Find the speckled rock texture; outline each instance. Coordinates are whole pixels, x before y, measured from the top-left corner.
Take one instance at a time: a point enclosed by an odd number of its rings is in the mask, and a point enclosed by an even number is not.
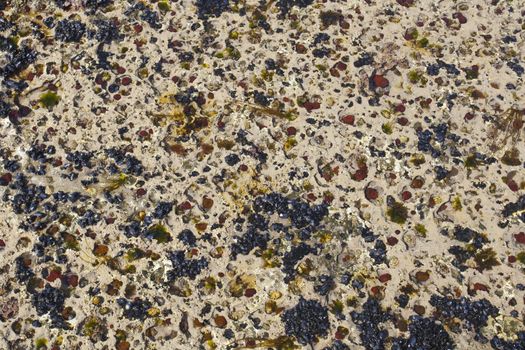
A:
[[[247,349],[372,350],[525,349],[525,131],[525,2],[521,0],[149,0],[0,0],[0,350],[48,350],[129,349],[226,350]]]

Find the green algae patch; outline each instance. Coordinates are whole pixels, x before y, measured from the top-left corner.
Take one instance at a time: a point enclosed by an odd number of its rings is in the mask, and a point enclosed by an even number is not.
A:
[[[36,339],[35,344],[35,349],[39,350],[42,349],[47,349],[47,345],[48,343],[47,339],[43,338],[38,338],[40,339]]]
[[[401,225],[405,223],[407,219],[408,215],[408,210],[403,204],[398,202],[394,202],[387,211],[387,214],[390,220],[391,221]]]
[[[116,177],[109,179],[109,181],[107,185],[104,189],[106,191],[111,192],[115,190],[116,190],[122,186],[127,182],[129,178],[127,174],[121,173]]]
[[[519,262],[525,265],[525,251],[518,253],[516,257]]]
[[[461,198],[458,196],[456,196],[452,201],[452,208],[456,211],[461,211],[463,207],[462,205]]]
[[[126,258],[128,262],[131,262],[146,257],[146,252],[139,248],[131,248],[126,254]]]
[[[407,73],[407,76],[409,80],[412,84],[420,84],[424,87],[428,81],[428,79],[424,76],[424,72],[423,71],[419,69],[414,69],[416,70],[412,70]]]
[[[416,224],[415,226],[415,230],[418,235],[422,237],[426,237],[427,235],[427,231],[426,227],[422,224]]]
[[[39,101],[42,106],[49,108],[51,108],[58,104],[60,100],[60,97],[54,92],[49,91],[41,95]]]
[[[386,123],[382,125],[382,131],[386,134],[388,135],[392,134],[393,131],[392,124],[388,123]]]
[[[166,243],[172,240],[171,235],[165,226],[160,224],[158,224],[151,226],[147,231],[147,237],[151,239],[153,239],[157,241],[157,243]]]
[[[479,164],[479,163],[475,155],[469,155],[466,159],[464,163],[465,167],[470,168],[476,168]]]
[[[158,3],[158,7],[160,11],[164,13],[169,11],[172,9],[167,1],[161,1]]]
[[[475,255],[474,260],[476,262],[477,268],[479,271],[490,270],[495,266],[500,265],[500,263],[497,258],[496,256],[496,252],[491,248],[486,248],[488,249],[484,249]]]

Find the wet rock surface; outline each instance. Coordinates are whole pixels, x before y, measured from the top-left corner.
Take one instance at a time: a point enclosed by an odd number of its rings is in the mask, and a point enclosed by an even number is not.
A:
[[[0,349],[324,349],[423,350],[478,349],[516,350],[525,348],[525,241],[524,44],[525,13],[518,1],[428,1],[212,0],[147,1],[87,0],[25,1],[0,1]]]

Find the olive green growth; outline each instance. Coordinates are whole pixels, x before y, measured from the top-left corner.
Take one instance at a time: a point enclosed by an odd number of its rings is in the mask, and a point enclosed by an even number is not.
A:
[[[48,343],[47,339],[43,338],[37,338],[35,342],[35,347],[37,350],[46,349],[47,349],[47,343]]]
[[[416,44],[418,48],[424,48],[428,46],[429,44],[429,40],[427,38],[423,38],[419,40],[418,40]]]
[[[467,168],[474,168],[478,166],[478,162],[476,157],[475,155],[471,155],[469,156],[468,156],[464,163]]]
[[[392,134],[393,131],[392,126],[390,123],[386,123],[382,125],[382,130],[384,133],[389,135]]]
[[[158,7],[161,12],[167,12],[171,10],[171,8],[168,2],[166,1],[161,1],[158,3]]]
[[[387,211],[388,216],[391,221],[401,225],[405,223],[407,219],[408,215],[408,210],[403,204],[395,201]]]
[[[415,226],[415,230],[418,235],[424,237],[428,236],[427,235],[427,231],[426,227],[422,224],[416,224]]]
[[[166,243],[170,241],[171,241],[171,235],[168,231],[166,227],[160,224],[157,224],[152,226],[148,229],[147,234],[148,237],[157,241],[157,243]]]
[[[55,92],[49,91],[41,95],[39,100],[40,102],[44,107],[51,108],[58,104],[59,100],[60,102],[60,98]]]
[[[500,265],[500,263],[497,258],[496,256],[496,252],[491,248],[486,248],[488,249],[484,249],[475,255],[474,259],[477,265],[477,268],[479,271],[490,270],[495,266]]]
[[[138,248],[132,248],[127,252],[126,257],[126,258],[129,262],[133,261],[138,260],[145,257],[146,255],[146,253],[142,250]]]

